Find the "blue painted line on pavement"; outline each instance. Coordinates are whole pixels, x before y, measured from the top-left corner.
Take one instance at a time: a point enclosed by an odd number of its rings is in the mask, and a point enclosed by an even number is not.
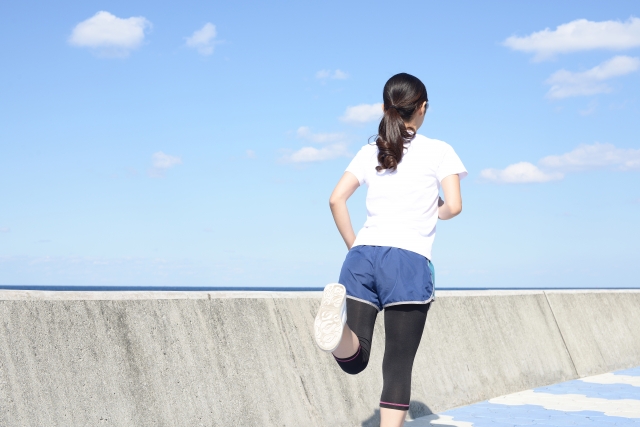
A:
[[[602,427],[640,427],[640,418],[631,418],[638,415],[637,409],[632,410],[628,417],[620,416],[620,410],[614,411],[617,416],[607,416],[604,412],[588,410],[576,411],[547,409],[541,405],[527,403],[520,405],[509,405],[485,401],[475,404],[450,410],[439,414],[452,417],[452,422],[463,422],[470,423],[474,427],[522,427],[527,426],[550,427],[579,426]],[[584,396],[576,400],[593,398],[611,401],[612,408],[616,406],[615,402],[625,398],[627,403],[620,402],[620,404],[630,405],[627,399],[640,401],[640,388],[627,384],[601,384],[575,380],[549,386],[536,388],[532,392],[559,395],[575,395]],[[616,375],[640,376],[640,366],[629,369],[612,372]],[[566,408],[581,409],[571,404]]]
[[[636,376],[640,376],[640,367],[634,367],[636,368],[632,368],[624,370],[613,372],[614,375],[619,375]]]
[[[578,394],[593,398],[599,398],[612,400],[623,399],[640,399],[640,388],[627,384],[601,384],[584,382],[579,380],[575,380],[550,386],[542,387],[534,389],[534,392],[563,395],[564,394]]]
[[[474,427],[509,427],[532,426],[558,427],[571,426],[612,427],[636,427],[640,425],[640,419],[606,416],[602,412],[588,411],[564,412],[565,411],[548,410],[540,406],[528,405],[511,406],[484,402],[444,412],[443,415],[449,415],[456,421],[472,422]]]

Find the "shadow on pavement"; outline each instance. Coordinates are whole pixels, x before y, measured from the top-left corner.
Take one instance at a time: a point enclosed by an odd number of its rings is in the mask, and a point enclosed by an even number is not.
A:
[[[429,407],[425,404],[421,402],[417,401],[411,401],[409,409],[409,417],[414,420],[417,418],[428,416],[433,414]],[[380,423],[380,410],[376,409],[371,417],[362,422],[362,427],[379,427]],[[448,424],[434,424],[434,426],[441,427],[456,427]],[[421,423],[419,424],[415,423],[416,427],[423,426],[427,426],[430,424],[425,424]],[[408,423],[408,426],[412,425],[412,423]]]

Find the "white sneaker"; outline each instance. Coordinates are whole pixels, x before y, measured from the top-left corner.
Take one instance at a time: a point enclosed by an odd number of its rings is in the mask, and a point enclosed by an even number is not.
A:
[[[316,342],[320,349],[326,352],[333,352],[338,346],[341,340],[344,326],[347,320],[346,305],[346,290],[344,286],[338,283],[333,283],[328,285],[324,288],[322,301],[315,319],[314,325]]]

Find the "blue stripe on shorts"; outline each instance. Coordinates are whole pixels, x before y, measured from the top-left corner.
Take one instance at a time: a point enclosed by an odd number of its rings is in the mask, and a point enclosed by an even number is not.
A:
[[[338,282],[346,287],[348,297],[373,305],[379,310],[389,306],[403,304],[423,304],[432,301],[434,296],[434,272],[432,263],[425,257],[417,253],[395,247],[375,246],[355,246],[349,251],[343,264]]]

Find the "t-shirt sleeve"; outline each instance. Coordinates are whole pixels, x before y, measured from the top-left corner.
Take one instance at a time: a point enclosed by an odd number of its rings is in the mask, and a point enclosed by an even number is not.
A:
[[[369,163],[369,159],[371,152],[366,145],[359,150],[346,169],[345,172],[349,172],[353,174],[358,180],[361,186],[363,184],[365,176],[367,166]]]
[[[440,182],[446,177],[451,175],[458,174],[461,180],[468,175],[467,171],[457,154],[455,152],[453,148],[449,146],[445,151],[444,155],[436,173],[437,178]]]

